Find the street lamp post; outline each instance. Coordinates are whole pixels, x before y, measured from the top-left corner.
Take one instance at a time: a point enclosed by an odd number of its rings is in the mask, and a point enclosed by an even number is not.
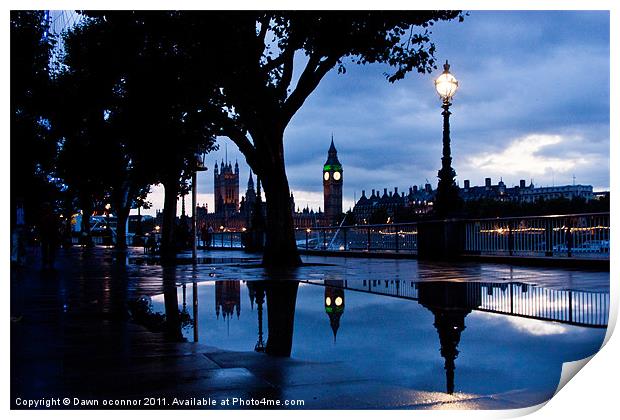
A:
[[[106,217],[106,236],[105,234],[106,244],[104,245],[112,245],[112,233],[110,223],[110,215],[111,205],[112,204],[108,203],[105,205]]]
[[[197,240],[198,236],[197,227],[197,172],[202,171],[206,171],[205,160],[206,153],[196,153],[195,159],[195,165],[194,170],[192,174],[192,207],[193,205],[192,214],[193,240],[192,247],[192,262],[196,265],[197,249]]]
[[[435,80],[435,88],[442,100],[443,130],[443,143],[442,166],[438,173],[438,183],[437,194],[435,202],[435,210],[438,215],[446,216],[459,209],[460,204],[460,198],[458,192],[458,188],[455,183],[456,172],[451,166],[452,161],[450,143],[450,125],[449,121],[451,100],[458,88],[458,82],[454,76],[449,72],[450,66],[446,60],[443,73]]]

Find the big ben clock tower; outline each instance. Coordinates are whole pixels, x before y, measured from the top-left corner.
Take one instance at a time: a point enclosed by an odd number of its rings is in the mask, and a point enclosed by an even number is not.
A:
[[[327,224],[331,225],[340,223],[342,214],[342,193],[343,175],[342,166],[337,157],[337,151],[334,145],[333,136],[328,153],[328,157],[323,168],[324,205],[325,219]]]

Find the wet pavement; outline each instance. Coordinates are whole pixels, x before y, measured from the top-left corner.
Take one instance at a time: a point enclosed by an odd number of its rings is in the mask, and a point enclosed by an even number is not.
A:
[[[606,329],[575,325],[599,322],[606,306],[584,315],[579,307],[591,312],[595,302],[609,302],[609,272],[516,267],[473,263],[444,264],[399,260],[355,259],[303,256],[305,266],[293,271],[268,273],[259,266],[260,256],[233,251],[201,252],[201,265],[181,264],[174,268],[162,268],[135,249],[124,255],[103,247],[87,250],[76,248],[60,253],[56,272],[44,272],[31,268],[11,268],[11,407],[20,408],[16,399],[61,398],[61,408],[88,408],[74,405],[72,398],[93,399],[101,405],[103,398],[136,399],[141,405],[121,408],[276,408],[250,405],[221,405],[223,399],[303,400],[305,409],[421,408],[516,408],[541,403],[553,394],[563,361],[587,357],[599,348]],[[131,302],[141,297],[150,304],[150,315],[171,313],[170,307],[181,310],[176,331],[136,322]],[[262,307],[263,346],[273,331],[272,350],[290,353],[290,357],[274,357],[252,350],[260,340],[259,303]],[[293,305],[273,291],[273,278],[296,284]],[[175,398],[216,400],[216,404],[171,405]],[[71,398],[69,406],[62,406],[62,398]],[[528,301],[539,303],[527,310]]]

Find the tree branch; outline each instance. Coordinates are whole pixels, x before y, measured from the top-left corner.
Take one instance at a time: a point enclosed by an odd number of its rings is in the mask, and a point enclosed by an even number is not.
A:
[[[335,55],[327,57],[321,61],[321,57],[317,55],[311,55],[309,60],[297,83],[297,85],[294,90],[285,102],[282,108],[283,125],[286,126],[290,120],[301,107],[307,98],[316,88],[326,73],[334,67],[338,61],[339,57]]]
[[[248,163],[255,173],[259,173],[263,171],[259,168],[257,152],[255,147],[245,134],[237,127],[233,121],[228,118],[222,122],[223,129],[222,134],[226,136],[237,145],[239,149],[244,155]]]
[[[281,79],[278,88],[280,90],[283,100],[287,95],[287,91],[292,79],[294,66],[294,56],[295,48],[289,46],[282,55],[285,59],[283,66],[283,70]]]
[[[257,41],[262,42],[263,46],[265,45],[265,39],[266,35],[269,25],[270,17],[266,14],[261,21],[261,28],[257,38]]]

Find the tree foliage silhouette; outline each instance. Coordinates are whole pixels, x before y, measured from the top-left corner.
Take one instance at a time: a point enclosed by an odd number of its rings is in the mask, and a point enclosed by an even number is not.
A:
[[[55,151],[55,142],[49,137],[49,126],[46,120],[50,105],[49,96],[49,79],[48,74],[49,54],[54,44],[54,38],[48,35],[43,11],[10,11],[10,77],[11,84],[10,107],[10,146],[11,173],[10,184],[11,208],[15,209],[16,199],[24,202],[26,219],[30,223],[36,222],[36,215],[41,200],[52,200],[55,188],[47,181],[46,176],[52,168]],[[11,211],[12,219],[15,212]]]
[[[103,98],[104,110],[99,107],[88,119],[99,122],[107,114],[105,122],[113,127],[113,138],[122,139],[127,164],[146,176],[150,182],[162,182],[166,191],[162,245],[165,253],[172,254],[172,236],[179,188],[190,173],[192,156],[200,148],[211,149],[216,135],[227,136],[238,146],[252,169],[262,180],[267,201],[266,240],[263,262],[265,266],[293,266],[301,264],[295,242],[284,156],[284,135],[289,123],[328,72],[346,73],[346,65],[383,64],[388,71],[385,75],[389,82],[400,80],[410,71],[425,73],[435,68],[435,45],[431,42],[429,27],[439,21],[462,20],[463,16],[459,11],[337,12],[272,12],[254,11],[232,12],[182,12],[168,11],[118,12],[87,12],[89,25],[70,33],[68,43],[82,44],[69,52],[70,67],[77,70],[89,69]]]
[[[170,34],[172,12],[161,14],[151,14],[146,18],[138,13],[116,12],[111,20],[98,13],[90,13],[85,24],[72,30],[66,38],[67,48],[66,64],[68,69],[66,77],[79,87],[78,102],[80,97],[87,98],[82,108],[87,115],[80,119],[83,125],[99,125],[99,130],[92,131],[88,139],[80,140],[80,146],[85,147],[90,141],[100,152],[93,157],[104,166],[98,169],[94,164],[91,170],[102,176],[108,186],[109,195],[119,219],[118,226],[124,226],[131,207],[136,199],[143,198],[150,184],[163,183],[166,192],[162,233],[162,253],[171,260],[175,252],[173,245],[177,198],[180,190],[192,173],[195,152],[212,150],[214,140],[210,127],[210,120],[204,102],[204,89],[199,97],[193,93],[194,86],[181,77],[183,66],[183,52],[177,49]],[[118,246],[124,246],[123,230],[119,229]],[[167,25],[160,25],[165,18]]]

